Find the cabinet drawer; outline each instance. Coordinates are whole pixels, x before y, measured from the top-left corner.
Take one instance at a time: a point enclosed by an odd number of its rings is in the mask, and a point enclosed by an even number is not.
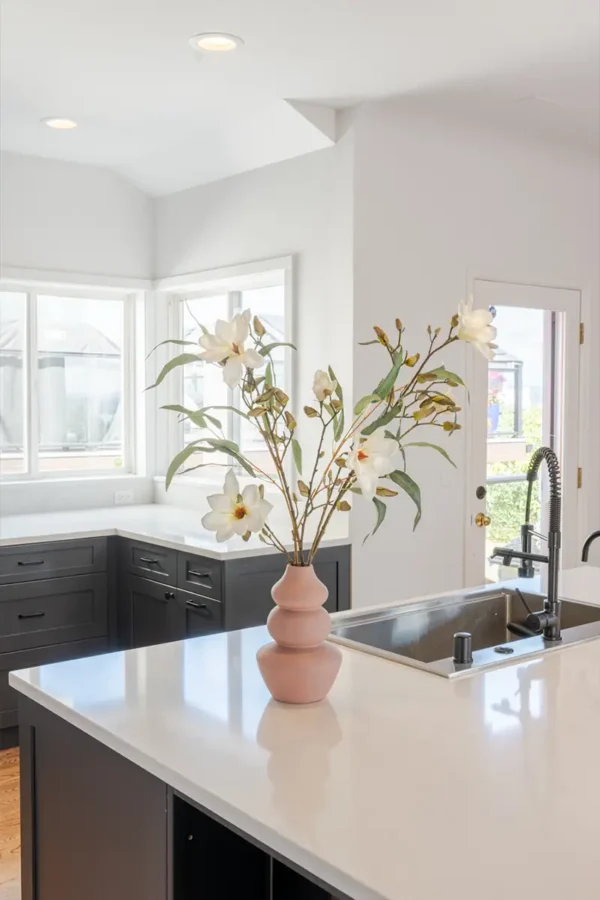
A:
[[[178,589],[177,594],[178,601],[182,604],[185,611],[185,637],[194,637],[221,631],[223,627],[222,605],[219,601]]]
[[[178,587],[183,590],[201,594],[206,597],[216,600],[222,600],[222,563],[218,560],[180,553],[178,563]]]
[[[5,585],[0,590],[0,653],[5,653],[107,635],[107,592],[105,575],[87,575],[21,584]]]
[[[5,584],[99,572],[106,571],[106,538],[95,538],[89,540],[26,544],[17,547],[13,546],[0,548],[0,584]]]
[[[122,549],[122,562],[125,569],[132,574],[151,579],[157,582],[171,584],[175,587],[177,576],[177,551],[167,548],[128,540],[123,542]]]

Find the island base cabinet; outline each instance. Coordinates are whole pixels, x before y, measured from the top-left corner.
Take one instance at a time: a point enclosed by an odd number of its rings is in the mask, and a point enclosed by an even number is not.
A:
[[[142,768],[21,694],[19,698],[21,774],[21,824],[22,900],[348,900],[247,835],[203,809]]]
[[[21,809],[22,835],[22,900],[168,900],[167,887],[168,876],[167,853],[168,842],[167,789],[165,784],[97,741],[30,701],[20,699]]]

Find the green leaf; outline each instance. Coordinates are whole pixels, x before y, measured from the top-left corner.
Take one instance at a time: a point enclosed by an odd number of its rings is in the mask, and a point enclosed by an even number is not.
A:
[[[219,450],[236,460],[245,471],[252,476],[256,475],[251,465],[241,453],[237,444],[232,441],[222,439],[206,438],[204,441],[216,450]]]
[[[417,508],[417,512],[413,526],[413,530],[416,528],[421,518],[421,494],[419,486],[416,483],[407,473],[400,470],[396,470],[387,476],[397,485],[405,491],[414,503]]]
[[[374,402],[378,402],[381,398],[376,394],[370,394],[360,399],[357,403],[354,408],[354,415],[359,416],[370,404]]]
[[[161,407],[163,409],[177,412],[187,417],[197,428],[207,428],[207,420],[220,429],[222,426],[219,420],[209,415],[205,414],[203,410],[191,410],[177,404],[168,404]]]
[[[184,447],[173,459],[169,465],[166,475],[166,490],[168,490],[172,481],[174,476],[186,460],[194,453],[199,452],[197,445],[198,442],[194,442]]]
[[[146,358],[147,360],[158,348],[167,344],[186,345],[194,345],[197,347],[199,346],[197,341],[193,341],[177,339],[168,339],[161,342],[154,347],[148,354]]]
[[[369,537],[375,535],[385,519],[387,512],[387,505],[377,497],[372,497],[374,506],[375,504],[376,514],[376,523],[372,532],[365,537],[363,544],[367,541]]]
[[[380,383],[375,390],[375,394],[381,399],[385,399],[388,395],[394,386],[401,368],[401,364],[395,363],[385,377]]]
[[[360,432],[364,435],[369,435],[379,428],[388,424],[395,419],[402,410],[402,404],[396,404],[385,412]]]
[[[374,339],[369,341],[363,342],[358,342],[360,346],[368,346],[374,344],[380,344],[380,340]]]
[[[376,508],[377,514],[377,519],[375,527],[372,533],[374,535],[382,524],[385,518],[387,512],[387,508],[386,504],[377,497],[373,497],[373,502]]]
[[[257,349],[259,354],[264,357],[269,356],[271,352],[275,349],[279,347],[289,347],[297,351],[297,349],[294,344],[287,342],[274,342]]]
[[[334,440],[339,441],[344,431],[345,419],[343,405],[344,401],[343,394],[343,390],[331,366],[328,366],[328,373],[331,380],[336,383],[335,393],[342,406],[333,424],[333,428]]]
[[[295,464],[297,470],[300,475],[302,475],[302,449],[297,439],[292,438],[291,445],[292,443],[292,451]]]
[[[272,388],[274,383],[273,368],[271,362],[269,362],[266,368],[265,373],[265,384]]]
[[[343,407],[338,413],[333,423],[333,432],[335,441],[339,441],[342,436],[344,430],[345,422],[344,409],[343,411]]]
[[[437,451],[452,465],[456,468],[456,465],[447,452],[440,446],[432,443],[426,442],[410,442],[406,444],[405,443],[404,447],[416,446],[417,447],[428,447]]]
[[[216,411],[221,410],[231,411],[244,418],[248,420],[248,415],[239,408],[232,406],[222,405],[211,406],[213,405],[199,409],[198,412],[202,413],[205,417],[214,422],[219,420],[213,419],[207,415],[206,410]]]
[[[158,386],[163,381],[167,374],[175,368],[192,363],[196,363],[200,361],[197,354],[187,353],[183,353],[168,361],[164,366],[158,376],[156,382],[145,389],[148,390]]]
[[[437,368],[430,370],[427,374],[435,375],[438,380],[443,381],[450,380],[456,382],[457,385],[465,386],[464,381],[459,376],[445,368],[445,366],[441,366]]]

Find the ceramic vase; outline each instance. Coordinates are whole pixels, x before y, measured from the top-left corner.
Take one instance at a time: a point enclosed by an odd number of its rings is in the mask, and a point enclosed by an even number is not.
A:
[[[283,576],[274,586],[271,592],[275,605],[267,620],[267,628],[274,641],[258,649],[257,660],[260,672],[274,699],[291,704],[302,704],[313,703],[324,699],[333,685],[340,669],[342,655],[339,647],[325,641],[331,630],[331,618],[323,607],[328,595],[327,587],[316,576],[313,566],[288,566]]]

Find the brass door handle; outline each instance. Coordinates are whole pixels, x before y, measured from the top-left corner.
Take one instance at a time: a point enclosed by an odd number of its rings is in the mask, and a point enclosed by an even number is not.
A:
[[[491,523],[491,518],[487,515],[479,511],[475,518],[475,524],[479,527],[488,527]]]

